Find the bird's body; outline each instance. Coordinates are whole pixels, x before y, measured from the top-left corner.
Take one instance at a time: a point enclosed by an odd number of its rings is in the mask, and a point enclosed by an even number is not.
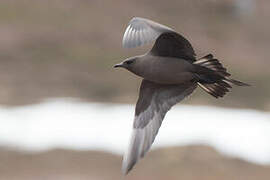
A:
[[[139,76],[147,80],[158,83],[163,84],[180,84],[191,81],[194,77],[192,73],[194,69],[194,65],[189,62],[179,58],[169,57],[154,56],[150,54],[146,54],[142,56],[137,56],[140,57],[136,59],[136,61],[130,70],[130,71]]]
[[[144,55],[137,56],[129,58],[113,67],[122,67],[143,78],[140,89],[139,97],[136,106],[132,134],[129,148],[124,157],[122,171],[126,174],[131,170],[138,160],[144,156],[151,146],[156,136],[166,114],[172,106],[176,104],[189,95],[199,86],[208,93],[216,98],[223,97],[232,87],[231,85],[245,86],[249,85],[239,81],[229,78],[230,75],[220,62],[210,54],[201,58],[197,59],[194,51],[189,41],[172,29],[168,27],[147,19],[141,18],[133,18],[130,22],[124,34],[123,41],[123,46],[128,48],[140,46],[149,42],[154,41],[156,42],[150,51]]]

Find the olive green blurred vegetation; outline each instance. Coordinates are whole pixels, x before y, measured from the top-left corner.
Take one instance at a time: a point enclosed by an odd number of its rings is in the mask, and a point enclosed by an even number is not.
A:
[[[121,44],[122,36],[128,22],[132,17],[137,16],[148,18],[170,26],[187,37],[193,45],[199,57],[212,52],[236,78],[252,85],[248,88],[237,87],[222,100],[216,100],[200,90],[196,91],[194,95],[183,103],[198,104],[212,104],[223,106],[246,108],[253,108],[270,111],[270,85],[269,77],[270,53],[269,49],[270,41],[269,30],[270,4],[268,0],[255,1],[249,0],[244,3],[240,0],[184,0],[180,1],[176,0],[169,1],[155,0],[144,1],[140,0],[133,1],[121,0],[88,0],[1,0],[0,5],[0,103],[7,105],[20,105],[38,102],[44,98],[65,97],[77,97],[87,101],[102,101],[135,103],[137,96],[140,79],[123,70],[116,70],[112,68],[113,64],[121,61],[127,57],[148,51],[151,45],[135,49],[122,49]]]

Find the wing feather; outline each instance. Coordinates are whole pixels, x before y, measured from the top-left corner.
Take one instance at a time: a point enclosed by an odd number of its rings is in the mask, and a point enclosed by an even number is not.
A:
[[[128,150],[123,159],[123,165],[122,169],[124,174],[128,173],[140,158],[144,157],[150,148],[155,138],[162,123],[164,117],[167,112],[174,105],[192,93],[197,86],[195,83],[190,83],[179,85],[162,85],[158,84],[145,80],[143,80],[141,85],[139,98],[136,107],[135,117],[133,126],[133,130]]]
[[[131,20],[124,34],[122,44],[123,42],[123,47],[127,48],[131,48],[143,45],[149,42],[151,42],[157,39],[159,35],[165,32],[173,32],[173,30],[172,29],[168,27],[155,22],[147,19],[136,17],[132,19]],[[130,33],[130,29],[135,33]],[[143,33],[137,33],[137,32],[141,31]],[[145,37],[141,35],[145,33]]]
[[[153,21],[143,18],[135,17],[130,21],[128,26],[124,34],[122,43],[124,48],[131,48],[139,46],[155,41],[154,45],[150,52],[152,55],[161,56],[174,57],[184,59],[188,61],[193,62],[196,60],[195,57],[196,56],[193,48],[189,41],[184,37],[176,32],[172,29],[168,27]]]

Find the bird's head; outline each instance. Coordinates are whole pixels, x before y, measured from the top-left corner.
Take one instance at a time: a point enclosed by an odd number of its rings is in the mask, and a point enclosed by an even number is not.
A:
[[[128,58],[122,62],[118,64],[114,65],[114,68],[118,68],[119,67],[124,68],[130,71],[132,71],[134,68],[136,63],[137,57],[130,57],[132,58]]]

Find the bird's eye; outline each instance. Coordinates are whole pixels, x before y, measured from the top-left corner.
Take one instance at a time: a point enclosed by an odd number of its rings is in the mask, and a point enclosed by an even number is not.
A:
[[[133,63],[133,61],[126,61],[126,65],[127,63],[128,65]]]

